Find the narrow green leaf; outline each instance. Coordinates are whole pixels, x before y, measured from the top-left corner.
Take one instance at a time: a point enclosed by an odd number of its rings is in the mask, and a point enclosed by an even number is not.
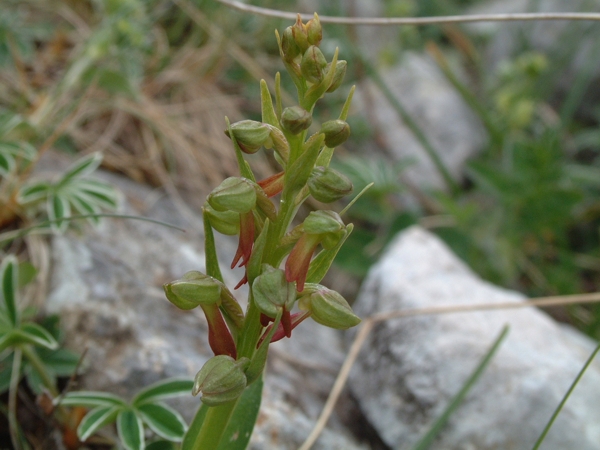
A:
[[[69,200],[73,208],[78,214],[85,215],[89,215],[88,222],[94,225],[98,225],[100,222],[100,218],[94,215],[100,213],[100,209],[96,203],[90,201],[83,195],[76,195],[79,193],[75,193],[69,196]]]
[[[282,195],[287,198],[287,192],[297,192],[305,185],[314,167],[320,151],[323,147],[324,143],[324,134],[320,133],[312,136],[306,141],[303,147],[301,155],[292,163],[290,168],[286,171],[284,181],[284,191]]]
[[[42,181],[27,184],[21,188],[17,196],[17,201],[21,204],[33,203],[33,202],[44,199],[48,196],[50,185],[48,182]]]
[[[31,364],[26,364],[24,370],[28,386],[34,394],[38,395],[42,393],[46,387],[44,380],[37,370],[34,369]],[[56,385],[56,374],[52,370],[47,367],[44,367],[45,377],[51,381],[53,385]]]
[[[272,100],[266,81],[263,79],[261,79],[260,84],[261,96],[261,100],[262,122],[267,123],[275,127],[279,127],[279,122],[277,117],[275,111]]]
[[[97,407],[103,406],[108,407],[122,407],[126,406],[125,401],[116,395],[105,392],[89,391],[78,391],[74,392],[68,392],[61,400],[61,405],[72,406]]]
[[[12,155],[0,153],[0,175],[2,176],[6,176],[11,173],[14,169],[16,164],[14,159]]]
[[[119,412],[117,419],[117,431],[120,439],[124,447],[128,450],[143,450],[145,445],[143,425],[141,418],[131,409],[126,409]]]
[[[19,322],[19,317],[17,308],[18,294],[18,263],[16,257],[13,255],[8,255],[2,262],[0,266],[0,279],[2,283],[2,295],[4,311],[12,326],[17,326]]]
[[[65,231],[68,226],[69,222],[63,219],[70,217],[70,205],[67,199],[59,195],[53,194],[48,197],[47,204],[47,212],[49,219],[52,223],[52,229],[61,233]]]
[[[139,391],[132,401],[132,405],[139,406],[145,403],[153,402],[184,395],[190,395],[193,387],[193,380],[181,378],[170,378],[153,384]]]
[[[78,427],[77,432],[79,439],[84,442],[101,428],[115,421],[121,407],[112,405],[114,406],[100,406],[90,411],[82,420]]]
[[[495,355],[509,331],[509,328],[506,324],[488,351],[481,360],[458,393],[453,397],[447,407],[432,425],[426,434],[416,445],[413,450],[425,450],[429,448],[450,417],[462,402],[471,388],[479,379]]]
[[[40,348],[36,349],[36,351],[48,368],[49,368],[59,376],[63,377],[72,375],[77,368],[81,356],[76,353],[64,348],[60,348],[56,350],[51,351]]]
[[[118,204],[118,198],[117,191],[107,183],[95,180],[83,179],[77,179],[70,182],[69,189],[73,192],[77,192],[77,195],[82,198],[86,198],[88,202],[97,204],[102,207],[109,209],[117,208]]]
[[[20,329],[15,329],[13,332],[17,333],[19,337],[23,342],[43,347],[52,350],[58,350],[59,344],[51,334],[43,327],[33,322],[28,322],[21,325]]]
[[[333,249],[326,250],[322,250],[313,260],[310,265],[308,273],[306,278],[306,282],[313,283],[319,283],[324,277],[326,275],[338,252],[346,240],[353,230],[353,224],[348,224],[346,227],[346,232],[344,236]]]
[[[537,450],[540,446],[544,440],[548,432],[552,426],[555,420],[558,416],[564,405],[577,385],[589,366],[592,362],[595,357],[600,350],[600,343],[591,354],[586,362],[563,397],[561,401],[555,410],[550,419],[535,444],[532,450]]]
[[[216,450],[245,450],[249,441],[260,410],[260,404],[262,396],[263,381],[262,376],[249,386],[245,390],[237,404],[227,427],[225,431],[221,442]],[[204,420],[210,407],[202,404],[192,422],[184,438],[182,445],[181,450],[196,450],[194,446],[195,442],[201,431]]]
[[[253,429],[258,417],[262,397],[263,381],[262,376],[245,390],[235,409],[226,429],[220,444],[217,450],[244,450],[247,448]]]
[[[348,115],[352,100],[356,87],[357,86],[353,85],[350,90],[339,117],[340,120],[342,120],[346,121]]]
[[[103,157],[100,152],[95,152],[81,158],[73,163],[64,173],[59,183],[61,185],[68,183],[72,179],[82,177],[92,173],[98,168],[102,161]]]
[[[178,412],[166,405],[161,403],[140,405],[137,409],[141,416],[143,422],[159,436],[166,439],[177,442],[181,442],[187,430],[187,425],[184,420]]]
[[[210,407],[203,403],[202,402],[200,407],[197,411],[185,435],[181,446],[181,450],[195,450],[194,445],[197,439],[200,434],[206,415]]]
[[[280,72],[277,72],[275,76],[275,85],[276,111],[276,115],[279,121],[281,119],[282,111],[282,107],[281,84],[281,79]]]
[[[203,211],[204,232],[205,238],[205,263],[207,274],[217,279],[223,283],[223,277],[220,270],[213,230],[208,215]]]

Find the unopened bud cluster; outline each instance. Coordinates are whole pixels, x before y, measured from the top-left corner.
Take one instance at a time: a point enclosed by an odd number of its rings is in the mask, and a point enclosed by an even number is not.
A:
[[[352,228],[334,210],[318,210],[310,212],[303,222],[294,227],[292,222],[299,207],[310,197],[322,203],[334,203],[352,192],[352,184],[346,176],[329,167],[334,148],[344,143],[351,133],[346,119],[353,90],[349,95],[339,118],[316,125],[313,120],[313,109],[318,100],[341,86],[346,70],[346,61],[338,60],[337,51],[329,61],[320,48],[322,29],[317,14],[305,24],[299,19],[278,37],[281,57],[298,91],[298,105],[282,105],[280,86],[276,86],[275,104],[265,81],[261,82],[262,120],[244,120],[228,125],[225,133],[232,141],[240,166],[240,176],[227,178],[208,195],[203,211],[205,230],[206,274],[196,271],[188,272],[180,279],[164,285],[167,300],[186,311],[200,306],[206,317],[209,329],[209,344],[215,354],[196,375],[193,394],[201,394],[203,403],[212,406],[234,401],[241,395],[247,385],[257,379],[263,371],[269,344],[292,334],[292,330],[308,318],[331,328],[344,329],[357,325],[360,321],[344,298],[338,293],[319,284]],[[242,267],[244,274],[235,289],[247,283],[249,287],[249,305],[245,315],[233,294],[225,285],[219,268],[213,231],[238,237],[238,247],[230,267]],[[243,155],[257,153],[262,149],[271,150],[281,167],[279,173],[257,181]]]

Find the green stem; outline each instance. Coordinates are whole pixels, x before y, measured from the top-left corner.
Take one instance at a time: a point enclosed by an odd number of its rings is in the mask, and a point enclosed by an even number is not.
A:
[[[45,387],[46,387],[53,397],[57,397],[59,393],[56,387],[53,379],[49,375],[45,365],[33,348],[29,345],[24,345],[19,347],[25,357],[29,362],[33,368],[39,375]]]
[[[194,450],[218,449],[220,442],[239,399],[240,398],[218,406],[214,406],[209,408],[204,419],[201,430],[192,448]]]

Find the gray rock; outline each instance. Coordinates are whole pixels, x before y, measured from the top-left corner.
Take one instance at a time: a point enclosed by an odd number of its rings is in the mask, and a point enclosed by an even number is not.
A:
[[[391,320],[378,325],[369,337],[353,371],[350,386],[363,412],[389,446],[396,449],[411,448],[441,413],[477,365],[505,324],[510,325],[510,332],[492,362],[446,425],[432,448],[441,449],[520,449],[531,448],[595,345],[589,339],[572,329],[567,332],[539,309],[522,309],[421,316]],[[379,263],[372,268],[355,307],[361,316],[393,310],[479,303],[522,302],[527,300],[520,294],[496,287],[480,279],[448,250],[437,237],[418,227],[412,227],[397,237]],[[542,444],[544,449],[596,449],[600,440],[600,363],[593,362]]]
[[[139,215],[165,221],[186,228],[186,233],[150,223],[130,220],[104,219],[100,227],[81,234],[73,232],[52,238],[53,270],[51,288],[46,307],[48,312],[60,314],[68,346],[80,352],[87,348],[86,369],[77,388],[107,391],[130,397],[140,388],[164,378],[174,376],[193,376],[211,355],[207,340],[207,325],[200,310],[182,311],[174,307],[165,299],[161,284],[181,277],[187,270],[204,270],[202,220],[189,210],[184,215],[171,199],[156,191],[115,175],[102,174],[124,193],[121,213]],[[253,448],[286,449],[299,447],[311,430],[344,355],[339,334],[307,321],[295,330],[293,338],[276,344],[270,357],[261,419],[253,436]],[[315,448],[361,449],[338,421],[334,418]],[[224,267],[229,265],[237,245],[234,240],[217,236]],[[189,420],[199,404],[199,399],[190,396],[176,403],[177,407]],[[227,285],[234,286],[243,274],[223,270]],[[248,291],[240,293],[241,303]]]
[[[428,56],[407,52],[396,66],[381,71],[382,78],[426,136],[453,177],[460,180],[466,160],[482,149],[488,138],[481,122],[464,101],[457,91],[447,80],[439,68]],[[426,188],[446,188],[443,179],[423,147],[412,132],[403,122],[386,97],[371,81],[357,88],[355,107],[357,111],[366,111],[379,129],[394,161],[407,160],[414,162],[404,173],[413,183]],[[365,95],[370,95],[370,100],[366,102]],[[366,104],[374,105],[370,108],[365,108]]]

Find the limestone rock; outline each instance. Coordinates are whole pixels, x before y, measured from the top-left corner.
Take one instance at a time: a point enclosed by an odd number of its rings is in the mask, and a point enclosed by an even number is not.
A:
[[[353,370],[350,386],[365,415],[391,448],[407,449],[416,443],[460,389],[506,323],[511,331],[490,365],[444,428],[432,448],[450,450],[457,449],[518,449],[531,448],[595,345],[588,338],[573,330],[567,332],[539,309],[520,309],[435,315],[396,319],[381,323],[373,330]],[[362,316],[393,310],[479,303],[522,302],[526,300],[521,294],[499,288],[481,280],[468,268],[435,236],[418,227],[412,227],[400,234],[368,276],[354,309]],[[596,449],[600,440],[600,363],[594,362],[565,406],[543,444],[543,449]]]

